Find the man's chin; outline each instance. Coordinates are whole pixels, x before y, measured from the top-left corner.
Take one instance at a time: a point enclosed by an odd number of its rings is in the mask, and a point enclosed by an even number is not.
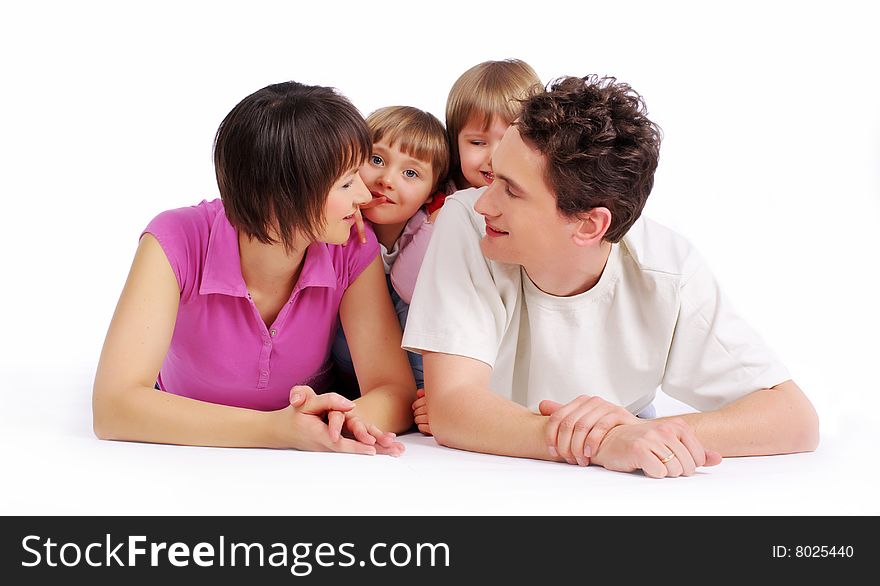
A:
[[[517,264],[516,260],[510,257],[511,255],[507,254],[496,245],[493,244],[489,236],[483,236],[480,242],[481,251],[484,257],[492,261],[510,264]]]

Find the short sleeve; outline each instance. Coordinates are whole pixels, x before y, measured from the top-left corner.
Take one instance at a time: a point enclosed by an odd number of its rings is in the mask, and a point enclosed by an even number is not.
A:
[[[416,285],[403,338],[403,348],[414,352],[431,351],[470,357],[494,366],[498,351],[507,323],[507,313],[487,262],[480,249],[480,234],[473,222],[466,202],[450,198],[445,204],[443,213],[438,215]]]
[[[662,384],[663,391],[701,411],[715,410],[733,401],[760,389],[770,388],[790,379],[788,372],[758,335],[735,311],[720,289],[716,280],[703,261],[699,260],[695,269],[680,287],[681,301]]]
[[[379,255],[379,245],[372,227],[366,222],[365,227],[366,243],[362,244],[358,237],[357,230],[352,228],[350,237],[346,244],[342,249],[346,269],[345,273],[344,286],[346,288],[352,284],[357,278],[373,261]]]
[[[154,236],[162,248],[172,268],[178,283],[182,298],[189,295],[197,287],[196,283],[197,279],[193,269],[198,260],[193,253],[197,248],[197,243],[192,241],[200,238],[193,226],[187,226],[191,218],[193,208],[182,208],[162,212],[151,221],[141,234],[141,238],[148,233]],[[203,238],[207,239],[207,232]]]
[[[412,233],[407,235],[406,245],[402,247],[391,269],[390,275],[392,286],[405,303],[411,303],[419,273],[430,241],[433,233],[434,224],[427,221],[427,215]]]

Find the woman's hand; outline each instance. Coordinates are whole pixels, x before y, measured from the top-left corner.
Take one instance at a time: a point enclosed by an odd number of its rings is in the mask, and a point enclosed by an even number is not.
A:
[[[394,433],[384,432],[376,426],[365,421],[355,411],[356,404],[336,393],[325,393],[318,396],[310,386],[297,386],[291,389],[290,398],[291,406],[297,408],[306,413],[320,417],[322,422],[326,418],[325,432],[332,446],[342,445],[350,448],[353,443],[372,448],[374,453],[399,457],[405,450],[405,446],[397,441]],[[331,451],[341,451],[350,452],[349,449],[340,450],[334,449]],[[361,451],[351,453],[369,453]],[[343,438],[343,430],[346,434]]]
[[[346,437],[351,437],[365,445],[374,447],[377,453],[397,457],[403,454],[405,447],[401,442],[396,441],[396,434],[389,432],[384,432],[376,426],[365,421],[354,411],[343,412],[339,411],[333,411],[328,414],[328,426],[333,440],[338,441],[343,437],[341,432],[346,431]]]
[[[376,448],[351,439],[343,438],[334,441],[328,425],[324,420],[325,415],[332,413],[342,413],[350,411],[354,408],[354,403],[335,393],[329,393],[318,395],[309,386],[295,386],[290,393],[290,406],[275,412],[277,416],[277,436],[279,440],[279,447],[291,448],[307,451],[321,451],[373,455],[377,453]]]

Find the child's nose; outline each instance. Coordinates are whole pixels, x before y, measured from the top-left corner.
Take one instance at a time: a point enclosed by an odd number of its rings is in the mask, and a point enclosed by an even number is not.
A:
[[[384,186],[393,187],[392,177],[392,173],[390,171],[386,171],[379,175],[379,182]]]

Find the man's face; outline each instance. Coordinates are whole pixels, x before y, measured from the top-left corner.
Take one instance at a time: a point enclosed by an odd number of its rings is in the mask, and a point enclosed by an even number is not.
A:
[[[523,141],[516,126],[512,125],[505,133],[493,156],[494,180],[475,203],[474,209],[483,216],[486,222],[486,235],[481,241],[481,250],[486,257],[495,261],[537,268],[569,252],[573,246],[572,242],[573,222],[559,214],[556,207],[556,198],[544,181],[545,157]]]

